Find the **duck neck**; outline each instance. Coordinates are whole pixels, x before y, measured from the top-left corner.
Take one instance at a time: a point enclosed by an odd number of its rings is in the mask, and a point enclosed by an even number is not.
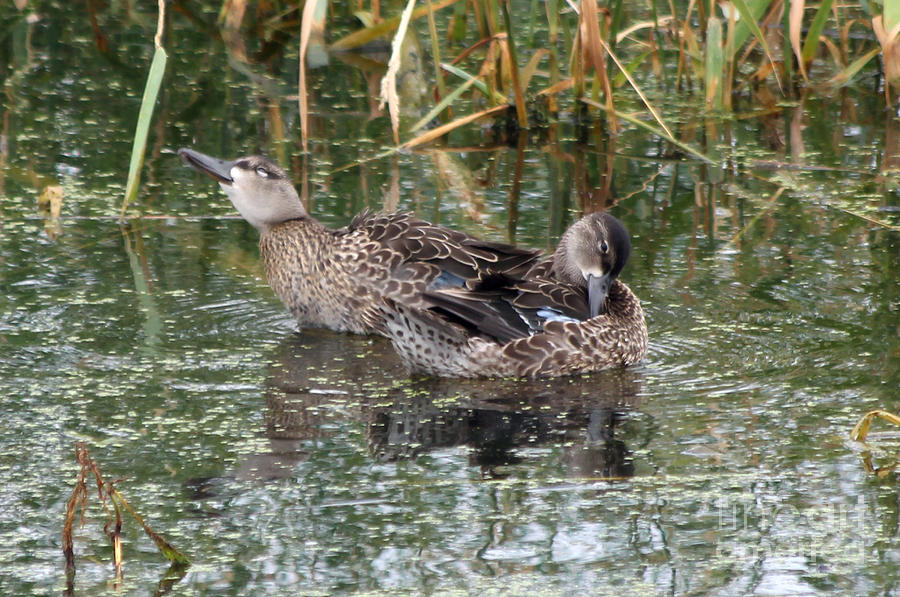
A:
[[[296,216],[285,219],[272,224],[263,223],[257,227],[261,236],[283,227],[288,226],[297,226],[305,228],[312,232],[324,231],[329,230],[317,220],[304,212]]]
[[[570,229],[563,235],[557,248],[553,255],[552,275],[559,281],[581,288],[586,288],[585,278],[574,264],[569,254]]]

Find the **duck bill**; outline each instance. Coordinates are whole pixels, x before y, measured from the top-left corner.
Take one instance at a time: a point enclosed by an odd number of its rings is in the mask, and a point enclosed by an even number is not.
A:
[[[211,177],[222,184],[233,184],[233,179],[231,173],[231,169],[235,165],[235,161],[227,161],[212,157],[190,149],[184,148],[178,150],[178,154],[185,164]]]
[[[596,276],[590,273],[587,278],[587,290],[590,313],[590,317],[595,317],[606,312],[606,299],[613,279],[607,274]]]

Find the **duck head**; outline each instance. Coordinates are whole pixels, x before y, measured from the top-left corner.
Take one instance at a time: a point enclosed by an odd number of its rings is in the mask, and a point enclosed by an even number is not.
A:
[[[183,148],[177,151],[182,160],[189,166],[208,175],[216,180],[244,219],[261,231],[288,220],[301,218],[307,215],[296,190],[284,171],[277,164],[261,156],[242,157],[231,161],[222,160],[190,149]]]
[[[630,252],[630,239],[627,231],[620,221],[606,212],[595,212],[584,217],[567,229],[560,241],[554,257],[554,272],[560,280],[581,287],[586,287],[591,318],[606,313],[606,298],[613,282],[618,276],[628,259]]]

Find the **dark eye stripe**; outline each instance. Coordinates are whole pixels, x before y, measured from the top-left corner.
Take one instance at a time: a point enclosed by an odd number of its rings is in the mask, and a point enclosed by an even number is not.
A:
[[[285,176],[277,166],[251,157],[238,159],[233,166],[248,172],[252,172],[263,178],[272,179],[283,179]]]

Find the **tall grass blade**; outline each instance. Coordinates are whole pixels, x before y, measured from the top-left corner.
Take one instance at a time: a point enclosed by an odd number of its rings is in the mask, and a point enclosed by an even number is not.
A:
[[[751,34],[751,28],[755,27],[758,32],[759,30],[758,22],[767,9],[773,4],[773,0],[750,0],[749,4],[744,3],[744,9],[748,12],[740,12],[741,18],[736,25],[733,40],[735,53],[741,49],[746,40]],[[737,8],[736,2],[734,7]]]
[[[775,62],[765,36],[756,21],[759,18],[750,7],[745,0],[730,0],[741,16],[741,20],[739,22],[744,24],[750,31],[759,43],[770,62],[774,64]],[[771,2],[759,2],[764,9],[760,11],[760,15]],[[791,0],[791,9],[793,7],[795,0]],[[734,50],[737,51],[737,45]]]
[[[446,87],[443,74],[440,69],[441,60],[440,45],[434,15],[434,11],[431,0],[426,0],[426,4],[428,8],[428,18],[429,32],[431,40],[432,52],[432,58],[435,74],[439,98],[444,98],[446,94]]]
[[[424,126],[449,106],[460,96],[475,83],[480,81],[473,76],[453,91],[443,97],[440,102],[410,128],[410,132],[415,132]]]
[[[599,14],[596,0],[582,0],[579,22],[584,53],[588,55],[593,66],[596,80],[603,86],[609,123],[612,130],[616,130],[618,126],[615,118],[616,112],[614,108],[611,84],[607,75],[606,65],[603,52],[607,46],[603,40],[600,29]]]
[[[344,51],[354,49],[381,37],[396,29],[401,21],[402,15],[387,19],[373,26],[356,31],[334,42],[329,48],[333,51]],[[434,11],[437,11],[461,1],[459,0],[442,0],[433,4],[430,9]],[[429,11],[429,7],[425,6],[414,10],[411,16],[412,19],[417,19],[427,15]]]
[[[431,130],[413,139],[406,141],[402,147],[406,149],[410,149],[429,142],[442,136],[481,117],[487,116],[510,109],[508,105],[503,104],[472,114],[460,118]]]
[[[521,72],[521,84],[523,89],[527,89],[531,80],[533,77],[541,60],[549,52],[545,49],[540,47],[534,54]]]
[[[301,136],[303,152],[307,154],[309,133],[308,116],[308,97],[306,77],[307,53],[311,36],[317,29],[320,33],[324,27],[325,10],[326,4],[325,0],[307,0],[304,6],[301,23],[299,59],[299,76],[298,105],[301,125]]]
[[[744,0],[731,0],[733,5],[738,11],[741,16],[739,23],[747,27],[752,34],[757,40],[769,61],[773,66],[773,73],[778,81],[778,71],[774,67],[775,61],[764,35],[758,25],[757,20],[762,13],[771,2],[768,0],[763,0],[757,3],[763,5],[758,16]],[[728,59],[733,59],[735,53],[740,46],[735,45],[730,54]],[[738,29],[735,28],[735,43]],[[793,9],[794,0],[791,0],[792,8]],[[780,79],[778,82],[780,87]]]
[[[605,69],[605,62],[603,55],[602,35],[600,30],[599,13],[596,0],[585,0],[581,3],[580,26],[582,33],[582,42],[584,51],[589,57],[597,76],[601,76],[600,71]]]
[[[792,49],[799,63],[799,69],[804,81],[808,81],[805,64],[803,57],[803,47],[801,43],[801,33],[802,21],[805,8],[805,4],[804,0],[791,0],[790,4],[789,21],[789,37]]]
[[[879,15],[872,19],[872,26],[878,40],[882,48],[882,52],[885,72],[885,78],[891,87],[900,88],[900,36],[900,21],[889,32],[885,28],[882,15]],[[885,91],[886,95],[889,91],[886,87]]]
[[[467,81],[472,80],[474,85],[480,92],[486,96],[492,97],[492,102],[499,104],[509,103],[505,95],[497,91],[491,91],[486,84],[477,77],[471,75],[458,67],[448,64],[443,64],[441,68]]]
[[[900,0],[884,0],[883,13],[883,28],[888,32],[886,36],[879,36],[877,30],[876,32],[883,49],[883,57],[885,65],[885,76],[893,88],[900,89],[900,36]],[[889,89],[885,89],[886,96]]]
[[[80,504],[81,514],[81,525],[84,526],[84,515],[86,504],[87,488],[85,480],[86,470],[82,467],[77,478],[75,487],[67,503],[62,536],[62,544],[65,561],[66,587],[68,594],[74,594],[74,584],[76,569],[72,526],[73,527],[76,516],[76,510]]]
[[[390,116],[392,130],[395,144],[399,146],[399,98],[396,88],[396,78],[401,66],[402,52],[402,47],[415,4],[415,0],[408,0],[407,5],[402,14],[401,19],[392,43],[392,50],[388,65],[388,69],[381,82],[381,96],[379,108],[387,104]]]
[[[732,101],[734,85],[734,76],[736,65],[738,62],[734,45],[735,31],[739,16],[738,10],[733,9],[728,11],[727,22],[727,33],[725,39],[724,53],[725,61],[724,67],[722,73],[722,87],[721,91],[722,103],[722,109],[729,112],[732,112]],[[712,176],[716,176],[720,173],[718,173]]]
[[[868,62],[882,51],[880,47],[876,47],[871,50],[834,75],[828,82],[829,85],[837,87],[847,85],[852,79]]]
[[[133,142],[125,194],[120,215],[120,221],[124,220],[126,210],[129,202],[136,197],[140,175],[146,148],[146,144],[153,111],[165,71],[167,56],[163,47],[162,39],[165,28],[165,0],[158,0],[158,11],[157,26],[154,38],[154,44],[155,50],[144,91],[138,117],[138,121]]]
[[[569,58],[569,72],[571,73],[573,81],[573,90],[575,98],[581,98],[584,94],[585,83],[584,66],[584,55],[582,34],[580,26],[575,33],[574,39],[571,46],[571,50]]]
[[[522,129],[528,129],[528,124],[524,93],[524,88],[521,84],[520,75],[514,38],[515,38],[510,11],[510,0],[502,0],[501,7],[507,32],[508,59],[509,63],[508,68],[511,76],[513,89],[515,98],[515,105],[519,127]]]
[[[639,96],[654,118],[670,137],[672,136],[671,132],[665,124],[659,114],[641,90],[636,81],[632,78],[628,69],[620,62],[618,58],[601,38],[600,42],[610,57],[615,63],[635,91]]]
[[[793,60],[793,53],[789,43],[781,43],[781,59],[782,71],[787,84],[785,91],[786,97],[794,97],[796,85],[795,83]],[[781,10],[781,26],[784,31],[790,31],[790,27],[789,10]]]
[[[805,38],[801,54],[803,63],[807,63],[811,62],[813,58],[831,10],[833,4],[833,0],[823,0],[818,9]]]
[[[724,55],[722,43],[722,35],[721,22],[716,16],[711,16],[708,21],[707,28],[705,73],[705,99],[707,107],[716,110],[721,110],[723,106],[722,95],[723,91],[722,84],[724,61]]]
[[[629,75],[635,71],[639,65],[643,64],[646,59],[651,56],[653,49],[649,49],[636,56],[625,66],[625,70],[621,72],[613,78],[613,85],[616,89],[620,87],[627,81],[625,73],[627,72]]]
[[[572,77],[559,81],[540,91],[535,95],[540,96],[546,95],[553,96],[574,86],[574,81]]]
[[[712,159],[688,144],[675,139],[672,135],[641,120],[625,113],[617,112],[616,116],[661,137],[667,141],[680,148],[699,159],[711,164],[716,163]],[[592,106],[603,110],[607,110],[606,106],[587,98],[581,98],[581,101]]]
[[[872,421],[877,418],[887,421],[895,425],[900,426],[900,416],[894,414],[888,411],[880,410],[875,410],[867,412],[854,427],[851,433],[851,439],[855,441],[864,442],[867,438]]]
[[[145,86],[141,104],[139,111],[137,124],[133,141],[125,194],[120,215],[120,219],[124,220],[128,204],[136,197],[140,180],[140,172],[143,164],[149,130],[152,120],[153,111],[164,75],[167,58],[165,50],[159,45],[155,50]]]
[[[654,30],[663,28],[671,23],[675,19],[670,15],[668,16],[663,16],[658,18],[656,22],[652,21],[643,21],[632,24],[627,28],[617,33],[615,38],[618,44],[620,43],[626,38],[643,29],[649,29]]]
[[[624,15],[624,2],[621,0],[616,0],[613,2],[607,2],[607,5],[612,4],[612,8],[611,11],[612,15],[607,33],[608,45],[611,51],[615,51],[618,40],[618,34],[622,26]]]
[[[683,68],[679,78],[679,86],[682,75],[688,79],[688,85],[690,85],[692,71],[695,79],[699,82],[704,78],[704,56],[700,48],[700,43],[697,37],[697,33],[685,22],[680,29],[681,37],[683,41],[680,44],[680,59],[683,63]]]
[[[488,50],[479,70],[478,77],[485,81],[488,91],[487,96],[492,106],[498,104],[498,97],[505,97],[498,89],[502,84],[503,80],[502,76],[505,63],[502,58],[505,50],[505,45],[495,37],[491,36],[489,40]]]
[[[548,19],[548,33],[549,41],[553,44],[558,41],[559,27],[559,0],[547,0],[545,9]]]
[[[137,513],[117,490],[112,489],[110,495],[124,507],[135,519],[142,527],[145,532],[154,542],[159,550],[167,559],[173,563],[185,566],[190,565],[190,560],[174,547],[163,537],[151,529],[141,516]]]

